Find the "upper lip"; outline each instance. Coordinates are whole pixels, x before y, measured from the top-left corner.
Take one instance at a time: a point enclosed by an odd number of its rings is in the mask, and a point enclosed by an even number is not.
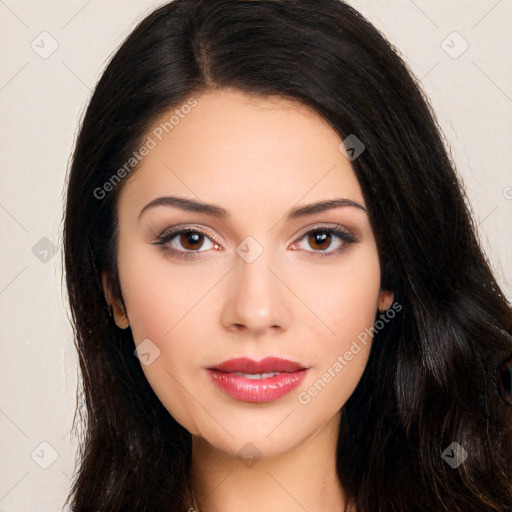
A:
[[[306,368],[297,362],[275,357],[267,357],[259,361],[244,357],[227,360],[209,369],[230,373],[236,372],[253,374],[277,372],[293,372],[306,369]]]

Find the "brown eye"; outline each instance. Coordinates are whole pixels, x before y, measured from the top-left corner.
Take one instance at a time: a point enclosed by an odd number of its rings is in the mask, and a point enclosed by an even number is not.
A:
[[[170,255],[177,258],[185,258],[192,259],[199,256],[200,253],[207,252],[212,249],[221,250],[220,244],[215,243],[215,236],[199,229],[184,228],[179,230],[175,225],[159,235],[154,243],[156,245],[161,246],[164,251]]]
[[[357,241],[353,233],[343,226],[338,225],[332,228],[327,226],[315,227],[308,232],[301,236],[299,240],[293,243],[291,247],[296,250],[298,249],[307,252],[312,256],[322,257],[340,254],[346,250],[349,245]]]
[[[330,233],[326,231],[317,231],[311,232],[308,236],[308,242],[313,249],[321,250],[325,250],[330,246],[332,237]]]
[[[183,248],[191,250],[195,250],[199,249],[202,245],[204,241],[204,235],[196,231],[187,231],[180,234],[180,242]]]

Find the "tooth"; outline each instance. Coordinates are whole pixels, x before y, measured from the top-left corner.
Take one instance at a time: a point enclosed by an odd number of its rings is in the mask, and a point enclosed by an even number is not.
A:
[[[258,379],[262,379],[272,377],[280,374],[277,372],[264,373],[256,374],[251,374],[239,372],[233,372],[234,375],[238,375],[251,379],[255,380]]]

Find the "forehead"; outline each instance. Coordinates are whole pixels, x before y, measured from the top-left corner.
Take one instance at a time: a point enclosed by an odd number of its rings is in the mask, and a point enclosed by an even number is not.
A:
[[[288,99],[276,97],[253,97],[232,89],[206,93],[183,105],[195,105],[190,108],[175,107],[159,117],[148,131],[146,139],[151,147],[129,179],[121,197],[120,206],[125,202],[142,207],[144,202],[166,194],[179,194],[225,205],[233,211],[254,213],[254,206],[270,208],[274,205],[295,205],[303,199],[322,200],[342,196],[362,202],[362,194],[350,162],[339,149],[341,138],[323,118],[310,108]]]

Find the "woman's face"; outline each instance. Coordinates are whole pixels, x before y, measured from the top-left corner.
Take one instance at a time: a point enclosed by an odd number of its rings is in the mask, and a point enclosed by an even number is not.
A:
[[[341,139],[332,128],[313,111],[283,99],[250,97],[238,92],[224,90],[205,94],[160,117],[148,133],[139,167],[128,180],[119,200],[118,270],[127,318],[117,306],[115,310],[117,324],[129,323],[146,378],[165,407],[185,429],[225,452],[237,454],[250,442],[261,455],[274,455],[293,448],[317,433],[330,420],[337,425],[340,411],[361,378],[369,353],[371,339],[360,335],[373,326],[379,299],[380,273],[377,249],[358,182],[348,159],[339,149]],[[333,207],[304,208],[325,201],[344,201]]]

